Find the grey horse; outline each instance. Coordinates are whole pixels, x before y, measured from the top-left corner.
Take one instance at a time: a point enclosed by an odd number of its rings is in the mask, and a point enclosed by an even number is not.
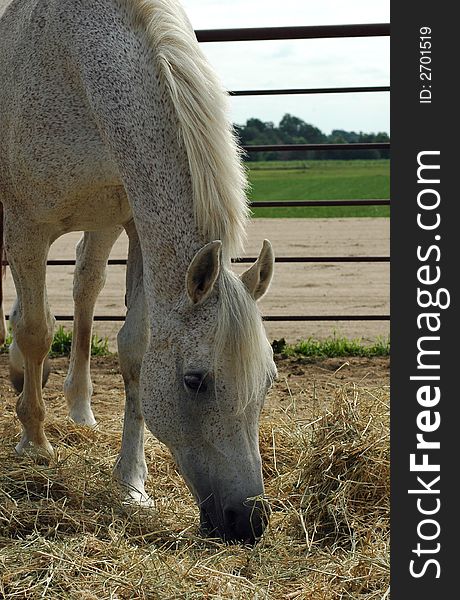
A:
[[[277,371],[256,302],[266,291],[272,278],[274,258],[270,243],[265,240],[258,260],[239,278],[231,270],[231,257],[241,253],[248,215],[245,174],[228,117],[226,95],[200,49],[191,26],[178,1],[171,0],[0,0],[0,201],[4,210],[4,245],[18,296],[10,317],[14,341],[10,352],[11,370],[23,373],[22,391],[16,406],[24,432],[15,450],[54,454],[44,430],[45,410],[42,395],[43,364],[52,340],[54,320],[49,310],[45,284],[46,262],[50,243],[66,232],[77,230],[86,232],[79,246],[74,288],[76,329],[71,365],[65,388],[70,414],[76,422],[95,425],[90,403],[89,344],[94,303],[103,283],[107,256],[122,227],[129,235],[126,320],[118,336],[119,359],[126,390],[126,400],[122,446],[113,472],[133,501],[149,502],[145,489],[144,426],[168,446],[200,509],[202,531],[227,541],[252,543],[262,535],[267,519],[258,437],[260,410]]]

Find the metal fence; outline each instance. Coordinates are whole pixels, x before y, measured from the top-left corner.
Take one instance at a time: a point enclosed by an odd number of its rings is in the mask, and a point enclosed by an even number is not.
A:
[[[385,23],[373,24],[259,28],[199,30],[195,32],[199,43],[222,42],[338,38],[384,36],[390,36],[390,25]],[[298,144],[276,145],[252,145],[243,147],[247,153],[272,151],[285,152],[344,150],[352,152],[358,150],[389,150],[390,143],[354,143],[352,144]],[[231,96],[306,95],[311,94],[389,92],[390,86],[361,87],[309,88],[258,90],[234,90],[229,92]],[[257,201],[251,203],[251,207],[308,207],[331,206],[390,206],[390,200],[383,199],[369,200],[357,199],[353,200]],[[291,257],[276,257],[276,263],[389,263],[389,256],[314,256]],[[263,317],[265,321],[389,321],[389,315],[342,315],[272,315]],[[95,315],[94,321],[124,321],[124,315]],[[47,265],[75,265],[75,260],[48,260]],[[126,259],[109,259],[108,265],[126,265]],[[73,315],[56,315],[56,320],[73,321]],[[253,263],[256,257],[239,259],[233,262]]]

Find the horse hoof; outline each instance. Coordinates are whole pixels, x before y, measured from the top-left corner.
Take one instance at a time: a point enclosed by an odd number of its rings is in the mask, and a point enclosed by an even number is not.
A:
[[[16,453],[20,456],[26,455],[37,461],[41,462],[43,461],[48,462],[53,459],[55,455],[53,447],[46,438],[39,445],[30,440],[24,432],[20,441],[15,448]]]
[[[140,488],[134,487],[122,482],[118,482],[124,493],[123,504],[128,506],[145,508],[149,508],[149,509],[154,507],[154,502],[152,498],[146,493],[144,487]]]
[[[87,410],[80,410],[82,411],[75,410],[71,410],[69,413],[70,418],[75,424],[95,429],[97,426],[97,422],[91,409]]]
[[[145,508],[150,509],[154,508],[154,503],[153,499],[145,493],[134,491],[127,493],[124,499],[123,504],[134,507]]]

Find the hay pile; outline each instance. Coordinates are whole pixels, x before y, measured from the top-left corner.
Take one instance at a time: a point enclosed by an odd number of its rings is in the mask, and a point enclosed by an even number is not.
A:
[[[273,509],[270,528],[257,547],[227,546],[198,537],[198,512],[165,447],[149,436],[147,446],[147,462],[151,471],[147,487],[156,502],[155,511],[125,506],[110,476],[120,442],[120,419],[110,411],[100,417],[100,429],[91,431],[50,415],[47,431],[59,457],[50,466],[14,456],[12,450],[20,429],[9,405],[0,420],[0,598],[77,598],[81,600],[199,598],[317,600],[389,598],[389,470],[388,389],[382,388],[369,389],[351,384],[333,387],[328,408],[295,403],[266,415],[260,431],[267,494]]]

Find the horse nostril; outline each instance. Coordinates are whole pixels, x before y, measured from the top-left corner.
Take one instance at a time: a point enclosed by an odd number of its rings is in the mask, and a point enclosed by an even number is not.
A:
[[[238,517],[237,512],[230,508],[224,510],[224,523],[226,528],[229,532],[233,532],[237,529],[236,528]]]
[[[242,542],[248,544],[255,544],[257,540],[261,537],[268,523],[269,511],[268,504],[264,501],[257,500],[252,502],[235,506],[229,506],[223,510],[225,533],[225,540],[234,543]]]

